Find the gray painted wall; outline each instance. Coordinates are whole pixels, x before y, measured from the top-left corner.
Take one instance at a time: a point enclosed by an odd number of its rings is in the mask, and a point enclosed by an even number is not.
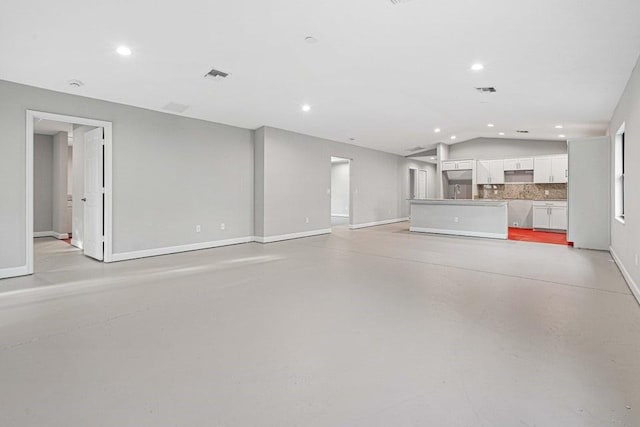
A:
[[[409,164],[424,166],[426,163],[409,160],[400,156],[269,127],[256,131],[256,161],[264,160],[262,166],[256,164],[256,189],[263,185],[263,197],[256,197],[256,224],[262,223],[262,231],[256,226],[256,236],[275,236],[330,228],[331,197],[330,156],[351,159],[352,220],[354,225],[406,217],[410,214],[407,199],[409,191]],[[260,211],[263,215],[263,221],[258,216]],[[304,222],[308,216],[309,223]]]
[[[34,231],[39,232],[52,231],[52,177],[53,155],[53,136],[36,134],[34,136]]]
[[[496,138],[477,138],[472,140],[450,145],[448,152],[448,159],[498,159],[518,157],[528,157],[542,155],[563,154],[567,154],[567,145],[566,141],[530,140],[508,139]]]
[[[640,61],[636,66],[611,120],[608,131],[611,141],[611,169],[611,188],[610,192],[612,199],[610,204],[611,242],[611,246],[636,284],[640,285],[640,267],[635,264],[635,256],[640,253],[640,192],[636,189],[640,188]],[[625,194],[625,224],[621,223],[615,219],[614,206],[615,188],[614,165],[615,153],[614,149],[615,135],[624,122],[626,134],[625,143],[626,157],[625,184],[627,190]]]
[[[0,127],[3,131],[0,138],[0,190],[3,196],[0,213],[0,269],[25,265],[25,165],[25,118],[27,109],[109,121],[113,123],[113,239],[115,253],[166,247],[250,236],[253,231],[253,154],[252,131],[153,111],[0,81]],[[202,226],[201,234],[194,231],[196,223]],[[226,223],[226,230],[220,230],[221,222]]]
[[[337,215],[342,216],[349,215],[349,164],[348,160],[343,162],[336,162],[331,164],[331,215]]]

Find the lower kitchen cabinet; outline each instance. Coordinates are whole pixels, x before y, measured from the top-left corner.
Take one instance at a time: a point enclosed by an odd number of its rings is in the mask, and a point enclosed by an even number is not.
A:
[[[533,202],[533,225],[534,229],[567,230],[567,201],[560,201],[550,202],[542,201],[542,202]]]

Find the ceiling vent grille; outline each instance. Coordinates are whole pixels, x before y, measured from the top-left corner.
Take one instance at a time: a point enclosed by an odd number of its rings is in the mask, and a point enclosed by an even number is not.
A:
[[[207,78],[215,80],[221,80],[226,78],[230,75],[228,73],[214,69],[211,69],[210,71],[206,73],[204,77]]]
[[[476,87],[476,90],[480,93],[493,93],[497,92],[496,88],[494,87]]]
[[[410,1],[412,0],[390,0],[390,2],[394,5],[396,5],[409,2]]]
[[[527,134],[530,132],[527,130],[516,130],[517,133]]]
[[[414,152],[418,151],[423,150],[426,148],[422,146],[417,146],[412,148],[406,149],[407,152]]]

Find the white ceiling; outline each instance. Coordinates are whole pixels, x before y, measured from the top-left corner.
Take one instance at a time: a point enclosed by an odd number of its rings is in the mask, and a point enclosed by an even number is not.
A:
[[[501,131],[509,138],[517,137],[516,128],[529,130],[528,138],[541,139],[558,138],[555,124],[564,124],[563,134],[572,137],[602,134],[640,53],[640,0],[453,0],[445,1],[414,0],[394,6],[389,0],[236,0],[232,1],[190,0],[158,3],[150,0],[132,0],[125,2],[92,2],[89,8],[85,0],[4,0],[0,22],[0,79],[159,110],[171,102],[190,106],[182,115],[250,128],[267,125],[402,154],[410,147],[428,147],[455,134],[458,142],[477,137],[494,137]],[[220,83],[201,77],[213,66],[233,75]],[[478,95],[473,87],[492,85],[499,91],[491,95]],[[122,43],[134,50],[131,57],[120,57],[114,50]],[[486,64],[483,72],[471,72],[468,67],[476,61]],[[79,89],[71,89],[66,82],[74,78],[86,83]],[[299,106],[309,102],[313,111],[304,114]],[[319,42],[311,45],[303,40],[312,34]],[[434,135],[435,126],[444,130]]]

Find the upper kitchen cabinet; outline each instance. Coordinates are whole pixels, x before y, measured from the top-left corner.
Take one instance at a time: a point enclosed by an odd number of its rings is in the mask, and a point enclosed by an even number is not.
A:
[[[473,165],[474,161],[472,160],[450,160],[442,162],[442,171],[459,170],[469,170],[473,169]]]
[[[534,163],[534,183],[568,183],[568,159],[567,155],[558,155],[560,156],[544,157],[536,157]]]
[[[504,171],[532,170],[534,169],[534,159],[531,157],[527,158],[504,159]]]
[[[480,185],[495,184],[504,184],[504,160],[481,160],[477,162],[476,173],[476,184]]]

